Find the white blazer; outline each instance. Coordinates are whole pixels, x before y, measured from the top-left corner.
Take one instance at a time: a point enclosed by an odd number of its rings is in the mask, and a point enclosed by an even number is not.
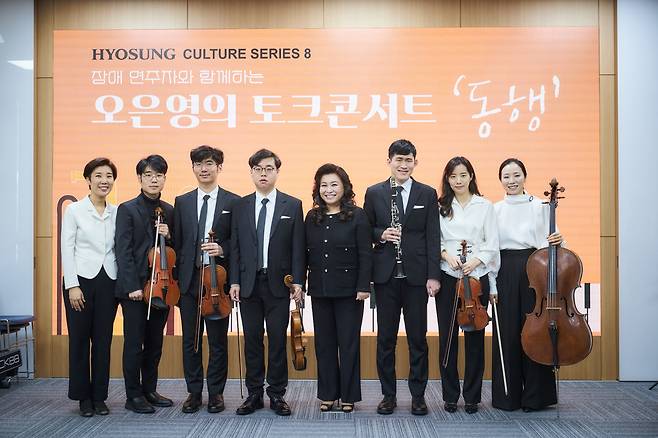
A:
[[[114,246],[114,239],[117,207],[108,203],[102,216],[98,214],[89,197],[85,196],[84,198],[69,205],[66,210],[63,219],[61,235],[61,250],[65,289],[79,286],[78,276],[89,279],[95,278],[103,267],[110,279],[117,279],[117,267]]]

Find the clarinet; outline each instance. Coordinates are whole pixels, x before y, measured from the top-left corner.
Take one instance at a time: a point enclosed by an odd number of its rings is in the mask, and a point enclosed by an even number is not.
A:
[[[397,184],[395,178],[391,175],[390,181],[390,185],[392,193],[391,202],[391,228],[396,228],[401,234],[402,226],[399,219],[399,213],[398,206],[396,202],[397,192]],[[395,247],[395,251],[396,261],[394,278],[401,279],[406,277],[403,266],[402,257],[401,239],[394,243]]]

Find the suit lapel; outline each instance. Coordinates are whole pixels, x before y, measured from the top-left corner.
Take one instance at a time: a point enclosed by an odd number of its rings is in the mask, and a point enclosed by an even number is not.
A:
[[[193,230],[194,241],[195,243],[199,239],[198,232],[198,217],[197,208],[198,192],[198,188],[191,192],[188,199],[189,207],[187,208],[188,212],[188,220]]]
[[[282,193],[277,191],[276,198],[275,208],[272,221],[270,233],[270,237],[273,235],[279,222],[286,203],[286,199],[280,194]]]
[[[152,218],[146,205],[145,204],[144,200],[138,197],[137,208],[138,212],[141,219],[141,223],[144,228],[144,232],[145,232],[148,239],[154,238],[152,231]]]
[[[255,207],[255,201],[256,197],[255,193],[249,197],[247,204],[248,208],[247,214],[252,234],[255,241],[258,241],[256,230]]]
[[[216,202],[213,219],[212,229],[217,232],[222,211],[225,204],[226,198],[226,192],[219,186]]]
[[[413,210],[413,207],[418,199],[420,195],[420,188],[418,184],[414,182],[412,184],[403,220],[403,225],[406,223]]]

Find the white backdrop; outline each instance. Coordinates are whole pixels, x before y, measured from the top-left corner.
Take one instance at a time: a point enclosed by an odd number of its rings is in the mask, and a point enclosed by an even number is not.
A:
[[[2,99],[0,107],[0,161],[4,167],[0,175],[0,196],[3,202],[0,224],[1,235],[0,242],[0,277],[2,281],[0,288],[0,314],[33,314],[34,242],[33,210],[34,198],[33,184],[34,172],[34,77],[33,65],[34,43],[34,2],[18,0],[2,0],[0,4],[0,95]]]
[[[654,0],[617,0],[617,15],[618,111],[619,265],[619,368],[620,380],[658,381],[658,346],[656,320],[658,313],[658,285],[653,277],[658,256],[658,205],[656,201],[658,154],[658,145],[656,129],[658,125],[658,82],[658,3]]]

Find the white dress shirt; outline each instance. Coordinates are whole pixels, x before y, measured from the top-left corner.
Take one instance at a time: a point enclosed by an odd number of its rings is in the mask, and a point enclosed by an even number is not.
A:
[[[400,195],[401,193],[403,203],[403,207],[404,212],[406,212],[410,193],[413,182],[413,178],[408,178],[404,183],[399,186],[402,188]]]
[[[469,275],[479,278],[489,273],[490,288],[491,292],[496,293],[495,276],[499,268],[500,262],[498,230],[493,204],[481,196],[473,195],[470,201],[463,208],[456,198],[452,202],[453,214],[452,218],[440,216],[441,246],[441,251],[445,251],[449,254],[458,258],[461,254],[461,242],[466,239],[468,251],[466,258],[468,260],[477,257],[482,263]],[[441,269],[449,275],[458,278],[462,277],[462,270],[453,270],[445,260],[441,260]]]
[[[264,242],[262,250],[263,252],[263,268],[267,268],[268,264],[268,255],[269,243],[271,228],[276,202],[277,191],[274,189],[266,196],[264,196],[258,192],[255,193],[255,223],[258,224],[258,218],[261,208],[263,207],[262,200],[266,198],[268,199],[264,229]]]
[[[549,223],[550,207],[532,196],[527,194],[519,195],[506,195],[504,199],[494,205],[499,232],[499,242],[501,250],[507,249],[516,250],[535,248],[543,248],[548,246]]]
[[[102,215],[100,215],[90,200],[89,195],[84,198],[69,205],[64,214],[61,233],[61,250],[65,289],[79,286],[78,276],[89,279],[95,278],[103,267],[110,279],[117,279],[117,268],[114,247],[115,228],[117,207],[108,203]]]
[[[205,224],[205,231],[203,236],[198,236],[199,239],[208,237],[208,234],[212,227],[214,219],[214,215],[217,199],[219,187],[217,185],[211,192],[207,193],[200,188],[197,189],[197,221],[199,220],[204,201],[204,196],[209,195],[210,197],[207,202],[208,206]],[[203,251],[203,262],[206,266],[210,263],[208,253]]]

